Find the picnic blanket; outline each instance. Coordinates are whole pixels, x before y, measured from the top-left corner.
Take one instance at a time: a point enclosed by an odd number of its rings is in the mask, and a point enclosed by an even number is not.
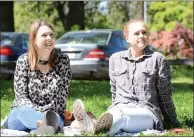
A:
[[[140,133],[130,133],[122,132],[118,134],[114,135],[117,136],[141,136],[143,134],[144,136],[149,135],[151,135],[160,136],[165,134],[169,132],[165,131],[151,130],[150,130],[145,130],[147,131],[143,131]],[[1,136],[28,136],[29,134],[28,132],[15,130],[7,129],[2,129],[1,132]],[[64,136],[81,136],[81,134],[79,130],[79,129],[72,128],[71,126],[67,126],[63,128],[64,130]]]
[[[15,130],[9,129],[1,129],[1,136],[27,136],[30,134],[28,132]]]
[[[114,136],[117,136],[115,137],[126,136],[141,136],[143,133],[144,136],[148,135],[146,136],[150,135],[157,136],[161,136],[169,132],[165,131],[153,130],[145,130],[147,131],[143,131],[138,133],[129,133],[122,131]]]

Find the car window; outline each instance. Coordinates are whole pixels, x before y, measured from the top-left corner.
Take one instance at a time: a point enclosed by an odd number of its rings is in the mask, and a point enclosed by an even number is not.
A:
[[[63,43],[70,44],[68,43],[73,44],[106,44],[109,36],[109,33],[105,32],[85,32],[81,33],[68,33],[64,35],[60,38],[57,41],[58,44]]]
[[[118,47],[122,47],[123,44],[121,39],[118,34],[114,33],[113,32],[110,40],[111,45],[118,46]]]
[[[1,45],[13,45],[14,44],[16,40],[16,36],[15,35],[1,34],[0,38],[1,40],[0,39]]]
[[[22,38],[22,48],[25,50],[29,49],[28,48],[29,43],[29,39],[28,35],[23,35]]]
[[[123,48],[127,48],[128,50],[128,44],[125,39],[123,33],[124,32],[117,32],[116,34],[118,38],[119,36],[119,38],[122,42],[121,48],[122,47]]]

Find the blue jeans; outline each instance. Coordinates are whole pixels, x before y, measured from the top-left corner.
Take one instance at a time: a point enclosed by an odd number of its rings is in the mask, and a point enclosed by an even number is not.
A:
[[[22,131],[27,131],[36,130],[37,128],[37,121],[43,119],[44,119],[44,113],[39,112],[32,108],[26,106],[22,106],[20,107],[19,107],[12,109],[7,118],[4,124],[4,126],[6,129],[10,129]],[[64,122],[62,118],[58,115],[58,124],[62,127],[64,126]]]

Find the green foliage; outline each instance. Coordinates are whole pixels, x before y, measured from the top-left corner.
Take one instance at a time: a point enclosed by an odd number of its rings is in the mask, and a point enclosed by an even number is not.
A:
[[[101,1],[84,1],[85,12],[85,29],[101,28],[102,29],[123,29],[124,24],[130,19],[136,17],[141,17],[141,1],[108,1],[106,9],[107,9],[107,13],[103,13],[98,10],[98,6]],[[147,4],[148,28],[150,28],[150,31],[154,31],[169,30],[175,27],[176,22],[181,22],[186,28],[193,29],[193,6],[192,2],[177,1],[165,2],[160,2],[148,1]],[[58,13],[56,9],[57,2],[51,1],[15,1],[14,4],[15,28],[16,32],[29,32],[30,24],[36,19],[43,19],[48,21],[54,25],[56,39],[66,32],[62,22],[67,19],[60,19]],[[71,28],[72,31],[81,29],[76,25]],[[65,2],[59,2],[64,9],[65,7]]]
[[[20,1],[15,1],[14,4],[14,11],[15,27],[15,31],[18,32],[24,32],[29,33],[29,29],[32,22],[39,19],[46,20],[52,24],[54,25],[55,31],[55,35],[57,39],[64,31],[62,24],[59,19],[58,16],[58,14],[56,10],[52,1],[26,1],[18,2]]]
[[[109,28],[109,26],[107,26],[107,15],[105,15],[99,11],[98,10],[98,4],[101,2],[99,1],[89,1],[85,3],[85,28],[86,30],[91,29],[98,29]]]
[[[80,26],[79,25],[75,25],[71,27],[71,31],[75,31],[80,30]]]
[[[87,16],[85,20],[86,24],[86,30],[89,29],[106,29],[104,28],[108,29],[111,28],[111,27],[107,25],[108,19],[107,21],[107,16],[104,15],[98,11],[96,11],[96,12],[89,16]]]
[[[129,15],[125,15],[125,11],[126,12],[124,8],[125,4],[124,6],[122,3],[123,2],[114,1],[110,2],[110,4],[108,5],[109,13],[108,17],[107,17],[109,22],[107,23],[115,29],[123,29],[124,24],[127,22],[129,17],[127,16]]]
[[[140,14],[140,2],[133,1],[109,1],[107,4],[107,13],[103,13],[97,10],[97,4],[98,6],[99,2],[94,2],[92,1],[87,3],[86,7],[85,15],[85,19],[86,29],[100,28],[101,29],[120,29],[122,30],[124,25],[129,19],[138,16],[139,18]],[[90,6],[95,7],[91,10],[86,10],[88,9],[87,7],[92,7]]]
[[[179,22],[183,24],[183,26],[192,30],[193,26],[193,11],[192,2],[186,2],[182,1],[180,2],[174,1],[170,1],[172,2],[151,2],[149,3],[148,14],[149,18],[148,23],[150,30],[150,31],[154,31],[169,30],[174,29],[176,22]]]

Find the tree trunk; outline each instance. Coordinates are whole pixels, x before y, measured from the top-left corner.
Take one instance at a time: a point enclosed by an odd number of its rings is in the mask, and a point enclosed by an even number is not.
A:
[[[58,12],[60,19],[61,20],[66,31],[72,30],[71,29],[71,27],[75,26],[73,25],[77,25],[81,28],[79,29],[83,29],[85,28],[84,19],[85,19],[84,14],[84,1],[65,1],[67,2],[62,1],[64,2],[55,2],[55,6]]]
[[[84,1],[70,1],[69,4],[69,14],[67,14],[66,27],[67,30],[71,30],[71,27],[74,25],[79,25],[80,29],[84,29],[85,28],[84,21]]]
[[[0,31],[3,32],[1,31],[6,32],[14,32],[14,16],[13,9],[14,11],[13,7],[14,9],[13,5],[13,1],[0,1]]]

